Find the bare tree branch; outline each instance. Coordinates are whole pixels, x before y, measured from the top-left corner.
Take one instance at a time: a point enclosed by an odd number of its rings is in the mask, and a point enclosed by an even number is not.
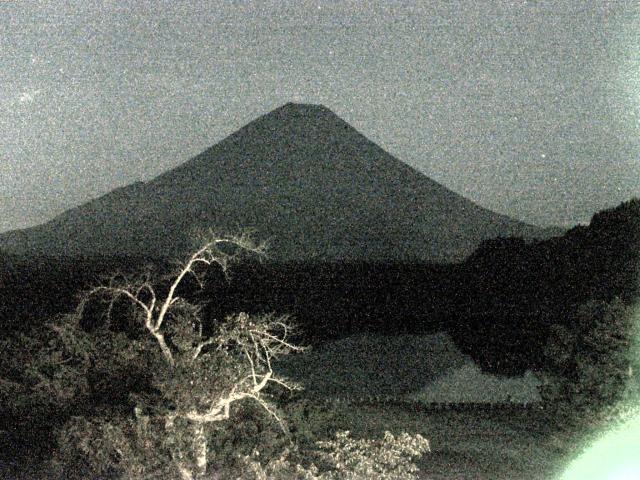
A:
[[[182,478],[199,478],[205,473],[207,458],[207,442],[204,427],[208,424],[229,419],[233,403],[249,399],[256,402],[285,429],[283,422],[265,396],[265,390],[271,384],[294,390],[300,389],[299,385],[277,376],[273,369],[273,361],[283,355],[304,350],[289,341],[288,337],[294,328],[287,316],[277,317],[267,315],[254,318],[243,312],[226,318],[226,322],[216,326],[216,332],[205,338],[199,307],[179,296],[178,291],[187,277],[192,275],[201,288],[207,267],[218,266],[226,276],[229,265],[245,252],[264,255],[265,245],[256,243],[247,232],[235,237],[217,236],[210,231],[204,233],[199,246],[177,269],[169,281],[165,295],[156,289],[149,273],[137,278],[120,275],[114,275],[84,295],[76,312],[77,318],[81,318],[84,307],[93,296],[108,299],[107,313],[110,319],[116,302],[124,297],[141,315],[144,327],[153,337],[170,369],[149,373],[160,375],[156,379],[164,400],[171,406],[157,411],[156,418],[164,421],[165,430],[170,436],[179,437],[178,429],[188,425],[195,461],[187,460],[178,444],[171,454]],[[223,382],[207,381],[212,369],[212,362],[219,362]],[[141,410],[136,410],[136,418],[140,421]],[[216,348],[205,348],[216,344]]]
[[[94,288],[84,295],[77,310],[80,316],[84,307],[89,298],[98,295],[105,295],[111,298],[106,314],[110,320],[114,304],[120,297],[125,297],[144,312],[144,326],[156,340],[166,360],[171,366],[175,365],[174,355],[167,343],[164,334],[161,329],[171,309],[185,303],[176,293],[187,275],[192,275],[202,288],[201,274],[195,269],[199,265],[210,266],[215,264],[219,266],[225,274],[231,261],[236,258],[240,251],[252,252],[260,255],[264,254],[265,246],[254,241],[248,233],[244,232],[237,236],[217,236],[210,230],[202,235],[203,241],[199,247],[178,270],[170,285],[167,295],[159,304],[159,310],[155,310],[158,301],[155,289],[151,282],[149,271],[136,280],[124,274],[115,274],[108,278],[103,285]],[[201,353],[205,346],[212,344],[214,340],[198,342],[196,349],[192,354],[192,359],[196,359]],[[234,247],[239,251],[234,254],[225,253],[217,247],[225,244]],[[197,313],[194,309],[193,314]]]

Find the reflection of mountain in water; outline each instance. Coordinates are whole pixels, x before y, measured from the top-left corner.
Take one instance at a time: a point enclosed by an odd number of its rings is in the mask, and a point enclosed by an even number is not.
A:
[[[425,402],[448,403],[472,402],[491,403],[516,402],[528,403],[540,400],[538,389],[539,381],[529,370],[523,376],[502,377],[482,372],[468,356],[464,356],[445,332],[426,336],[405,335],[393,336],[369,335],[356,335],[328,343],[305,355],[295,355],[281,360],[278,367],[285,374],[304,384],[305,390],[321,397],[358,398],[377,395],[411,399]]]

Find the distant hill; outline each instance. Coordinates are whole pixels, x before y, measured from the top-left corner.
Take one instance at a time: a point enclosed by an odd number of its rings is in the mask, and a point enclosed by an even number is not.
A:
[[[563,231],[538,228],[495,213],[479,206],[446,188],[392,156],[323,106],[289,103],[253,121],[194,158],[146,183],[138,182],[71,209],[42,225],[0,235],[0,249],[13,253],[105,255],[120,254],[171,256],[182,254],[190,245],[189,232],[196,227],[211,227],[220,232],[233,233],[245,228],[254,228],[257,239],[270,239],[269,255],[275,260],[385,260],[447,262],[463,260],[484,240],[500,236],[519,236],[526,239],[547,238]]]

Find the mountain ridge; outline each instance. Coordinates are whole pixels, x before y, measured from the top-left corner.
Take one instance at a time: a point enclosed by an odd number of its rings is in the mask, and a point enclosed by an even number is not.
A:
[[[63,213],[47,223],[28,229],[0,234],[0,250],[60,254],[114,253],[180,255],[190,246],[186,233],[195,228],[209,227],[232,233],[244,228],[254,228],[259,239],[270,238],[274,241],[270,253],[274,259],[356,259],[449,262],[464,259],[483,239],[516,235],[529,239],[549,237],[545,230],[490,211],[457,194],[389,154],[323,105],[293,103],[289,102],[255,119],[184,163],[144,183],[139,182],[120,188]]]

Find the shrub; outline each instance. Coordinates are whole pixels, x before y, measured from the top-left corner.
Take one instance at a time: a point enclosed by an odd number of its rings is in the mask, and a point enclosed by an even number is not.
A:
[[[618,297],[609,302],[592,301],[579,307],[571,323],[567,326],[555,325],[551,327],[545,351],[545,370],[543,374],[544,381],[541,395],[547,403],[547,408],[563,415],[565,420],[574,419],[578,420],[596,416],[605,409],[615,404],[621,397],[631,377],[633,360],[631,351],[633,331],[631,310]]]
[[[386,431],[382,440],[356,440],[350,437],[350,431],[336,432],[335,439],[317,442],[317,449],[307,453],[312,460],[305,465],[293,462],[287,458],[288,452],[279,458],[269,461],[263,466],[260,462],[257,453],[250,457],[244,457],[248,475],[244,478],[252,480],[282,480],[286,479],[305,480],[364,480],[369,479],[392,480],[415,480],[418,469],[411,459],[421,457],[429,448],[429,442],[419,434],[411,435],[404,433],[397,437]]]

